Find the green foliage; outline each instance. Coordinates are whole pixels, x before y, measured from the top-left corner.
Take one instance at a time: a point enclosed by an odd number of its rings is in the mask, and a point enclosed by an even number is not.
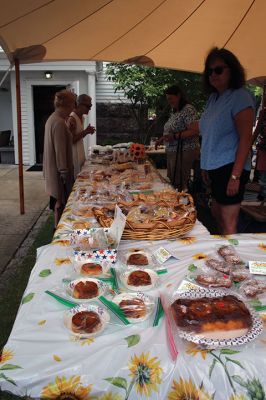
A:
[[[166,119],[170,111],[165,98],[164,93],[166,88],[174,84],[178,84],[184,91],[188,99],[195,107],[200,114],[203,110],[206,101],[206,97],[203,93],[201,85],[201,75],[196,73],[158,68],[153,68],[136,65],[109,63],[106,71],[108,80],[114,82],[115,91],[122,90],[130,101],[132,105],[132,111],[138,124],[139,130],[147,134],[151,127],[147,117],[148,110],[156,111],[157,117],[157,121],[161,118]],[[145,143],[146,136],[141,140]]]

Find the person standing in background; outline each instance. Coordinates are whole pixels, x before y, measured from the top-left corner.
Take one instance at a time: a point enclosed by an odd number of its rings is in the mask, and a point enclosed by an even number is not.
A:
[[[77,97],[76,106],[69,116],[67,120],[67,125],[69,129],[72,134],[73,146],[72,144],[73,154],[74,176],[74,180],[79,172],[85,161],[85,155],[83,139],[87,134],[92,134],[95,132],[95,128],[89,124],[87,128],[84,130],[83,121],[83,115],[87,115],[92,106],[91,97],[85,94],[81,94],[81,95]]]
[[[73,168],[72,145],[72,136],[66,124],[66,119],[74,108],[76,96],[71,92],[67,90],[63,90],[55,94],[54,104],[55,110],[50,116],[45,124],[44,147],[43,172],[45,181],[45,190],[50,197],[50,207],[54,212],[54,222],[56,227],[60,219],[73,185]]]
[[[187,137],[183,136],[182,132],[189,129],[188,126],[197,119],[197,113],[195,109],[187,100],[184,93],[179,86],[174,85],[165,90],[167,100],[173,111],[166,124],[165,122],[163,136],[156,141],[155,148],[163,142],[166,142],[167,167],[167,175],[172,185],[180,190],[187,190],[189,177],[194,161],[199,158],[199,139],[198,135],[191,131],[191,136],[187,131]]]

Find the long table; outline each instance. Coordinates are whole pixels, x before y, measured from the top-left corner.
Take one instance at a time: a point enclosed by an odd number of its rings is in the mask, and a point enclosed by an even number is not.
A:
[[[182,399],[223,400],[265,399],[266,387],[266,330],[254,341],[242,346],[221,348],[216,350],[203,349],[189,342],[181,341],[177,349],[178,355],[175,361],[172,360],[169,350],[165,318],[155,327],[135,324],[127,326],[122,326],[108,333],[86,339],[81,339],[71,335],[64,325],[63,316],[67,307],[46,294],[46,290],[56,290],[61,287],[63,280],[71,276],[73,269],[71,262],[69,242],[69,218],[73,197],[72,193],[53,242],[38,249],[36,263],[32,271],[11,333],[0,360],[0,386],[3,391],[9,391],[17,395],[26,396],[36,399],[73,399],[84,400],[88,399],[109,400],[139,399],[176,400]],[[214,252],[216,246],[223,244],[233,244],[243,259],[266,261],[266,234],[244,234],[228,236],[212,236],[198,220],[191,232],[185,237],[173,240],[136,242],[123,240],[118,247],[118,258],[133,246],[153,250],[162,245],[175,254],[178,258],[170,258],[164,265],[168,272],[160,276],[160,286],[151,293],[156,297],[160,290],[170,294],[182,281],[191,265],[200,266],[206,256]],[[262,317],[266,323],[266,314],[261,313]]]

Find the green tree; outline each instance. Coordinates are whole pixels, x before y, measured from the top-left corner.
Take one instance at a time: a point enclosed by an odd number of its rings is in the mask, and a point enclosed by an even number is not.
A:
[[[152,110],[156,112],[157,116],[156,123],[160,122],[160,120],[166,119],[170,110],[165,99],[164,92],[167,87],[176,83],[183,89],[191,103],[195,106],[200,114],[203,110],[206,98],[201,89],[201,75],[195,73],[158,68],[153,68],[135,65],[111,63],[107,65],[107,79],[114,83],[115,91],[120,90],[124,91],[125,95],[131,102],[133,115],[136,119],[138,125],[140,136],[140,141],[145,143],[150,134],[152,126],[149,123],[147,116],[148,110]]]

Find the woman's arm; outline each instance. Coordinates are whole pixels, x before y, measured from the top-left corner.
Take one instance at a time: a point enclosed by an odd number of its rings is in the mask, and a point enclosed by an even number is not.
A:
[[[239,190],[239,179],[243,170],[252,142],[252,131],[254,116],[254,110],[250,107],[243,110],[236,114],[234,118],[235,125],[239,136],[239,142],[238,147],[236,153],[236,157],[233,168],[231,177],[228,183],[227,190],[227,195],[232,196],[237,194]]]
[[[180,137],[183,139],[194,136],[199,135],[199,121],[195,121],[188,125],[187,129],[182,132]]]

